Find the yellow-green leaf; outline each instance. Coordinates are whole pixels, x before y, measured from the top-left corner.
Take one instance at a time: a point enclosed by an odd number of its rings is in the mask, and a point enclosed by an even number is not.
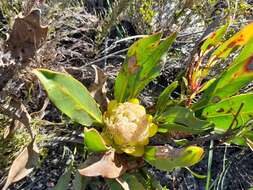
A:
[[[78,81],[71,76],[67,74],[52,71],[44,69],[38,69],[34,70],[34,74],[38,77],[48,94],[49,98],[54,104],[56,107],[73,120],[81,124],[86,126],[90,126],[93,124],[102,124],[102,115],[100,110],[97,104],[94,99],[90,95],[88,90]]]
[[[230,23],[228,21],[228,23],[222,26],[216,31],[215,31],[208,35],[208,36],[204,42],[201,47],[201,55],[205,54],[205,53],[209,48],[214,47],[220,43],[221,39],[226,32]]]
[[[187,108],[179,106],[172,106],[165,109],[167,110],[158,116],[160,117],[155,118],[155,120],[159,125],[158,131],[163,133],[167,132],[176,131],[186,132],[190,134],[199,134],[211,129],[213,127],[210,122],[203,120],[201,120],[195,117],[194,112]]]
[[[244,94],[227,98],[215,104],[205,107],[202,113],[202,117],[206,118],[209,121],[214,123],[216,132],[225,132],[230,126],[233,121],[235,116],[238,112],[239,108],[242,106],[237,118],[232,127],[235,128],[245,125],[253,116],[253,93],[248,93],[250,94]]]
[[[110,148],[108,147],[107,147],[105,142],[103,138],[97,130],[93,128],[89,129],[85,129],[84,132],[84,140],[86,145],[90,151],[99,152],[103,152],[108,150]]]
[[[172,92],[176,89],[178,85],[178,81],[176,81],[174,82],[167,87],[165,89],[160,95],[157,102],[156,109],[157,114],[162,113],[166,108],[168,104],[171,99],[171,97],[170,97]]]
[[[229,39],[226,41],[214,51],[211,57],[211,59],[214,57],[219,58],[223,58],[223,59],[227,57],[232,51],[239,47],[241,47],[245,45],[251,38],[252,40],[253,34],[253,23],[250,24],[246,26]]]
[[[228,69],[223,72],[205,91],[200,101],[192,106],[193,111],[194,110],[199,110],[211,104],[216,103],[220,101],[237,93],[240,89],[244,87],[248,84],[253,80],[253,39],[251,39],[245,46],[242,50],[238,56],[233,62]]]
[[[178,149],[180,148],[176,148],[161,146],[149,146],[151,147],[147,147],[145,154],[145,160],[150,164],[158,169],[167,171],[171,171],[175,168],[182,167],[188,167],[193,165],[199,162],[203,158],[204,150],[200,147],[195,146],[191,146],[184,148]]]
[[[139,40],[132,45],[129,49],[126,60],[122,67],[119,73],[115,82],[115,86],[114,93],[115,99],[119,102],[123,102],[136,97],[145,86],[151,81],[159,75],[164,59],[169,47],[171,46],[176,37],[176,33],[174,33],[163,41],[161,41],[161,34],[155,34],[144,38]]]

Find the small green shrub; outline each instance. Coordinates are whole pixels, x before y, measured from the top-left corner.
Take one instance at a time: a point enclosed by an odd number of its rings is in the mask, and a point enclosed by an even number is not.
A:
[[[238,94],[240,90],[253,80],[253,23],[249,24],[229,39],[223,42],[223,37],[229,27],[230,22],[209,35],[200,47],[200,51],[196,53],[184,76],[167,87],[157,99],[156,109],[150,112],[139,103],[138,96],[145,86],[159,75],[168,49],[176,38],[176,33],[161,41],[161,34],[155,34],[142,39],[133,44],[128,50],[127,57],[115,81],[114,98],[108,105],[106,111],[102,113],[98,105],[85,87],[78,81],[69,75],[44,69],[38,69],[34,71],[46,90],[50,99],[60,110],[74,121],[84,126],[84,144],[90,153],[85,167],[79,169],[80,175],[89,177],[100,176],[113,179],[121,177],[121,181],[126,181],[133,190],[138,186],[148,190],[148,184],[138,173],[145,165],[145,161],[160,170],[170,171],[178,167],[189,167],[199,162],[203,158],[204,149],[196,145],[214,139],[223,142],[252,146],[253,137],[251,121],[253,113],[252,93]],[[227,59],[229,55],[238,48],[242,48],[240,53],[230,64],[227,69],[210,80],[206,80],[212,68],[217,64]],[[166,145],[149,145],[149,139],[159,133],[163,134],[170,133],[177,133],[183,142],[171,137],[177,146],[173,147]],[[181,95],[174,100],[170,94],[177,89],[181,88]],[[193,140],[185,139],[185,135],[192,136]],[[202,94],[200,99],[195,99],[198,94]],[[116,184],[108,182],[112,188]],[[131,174],[133,170],[138,172]],[[157,189],[161,188],[158,184]]]

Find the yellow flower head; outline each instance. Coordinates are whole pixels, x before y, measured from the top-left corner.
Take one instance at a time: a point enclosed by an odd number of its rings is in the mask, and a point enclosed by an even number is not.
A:
[[[136,99],[132,99],[127,102],[123,103],[118,103],[114,100],[110,102],[108,106],[108,110],[104,114],[104,121],[106,128],[103,134],[107,142],[112,141],[112,145],[114,145],[117,150],[123,152],[136,156],[142,156],[144,152],[144,146],[148,144],[149,140],[149,137],[153,136],[157,131],[157,126],[152,123],[152,116],[147,114],[145,109],[143,106],[139,105],[139,101]]]

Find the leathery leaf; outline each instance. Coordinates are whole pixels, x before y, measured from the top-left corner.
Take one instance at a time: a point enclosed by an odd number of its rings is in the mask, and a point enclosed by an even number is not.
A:
[[[146,85],[156,77],[159,75],[161,67],[162,67],[164,59],[169,47],[171,46],[176,37],[175,32],[163,41],[161,41],[161,34],[159,33],[144,38],[137,41],[130,47],[128,51],[126,60],[121,69],[116,79],[115,84],[114,94],[115,98],[118,102],[123,102],[129,100],[127,99],[135,98]]]
[[[203,55],[209,48],[214,47],[218,45],[220,43],[221,39],[226,32],[228,28],[229,24],[229,22],[226,24],[221,26],[218,30],[213,32],[209,35],[208,36],[204,42],[201,47],[201,55]]]
[[[213,57],[225,59],[231,52],[237,48],[244,46],[253,36],[253,22],[246,26],[226,41],[213,52],[210,59],[213,59]]]
[[[93,124],[102,124],[102,115],[98,105],[95,101],[91,96],[88,90],[78,81],[71,76],[67,74],[52,71],[44,69],[38,69],[34,70],[34,74],[38,77],[48,94],[49,98],[54,104],[56,107],[73,120],[81,124],[86,126],[90,126]]]
[[[252,100],[253,98],[253,94],[251,93],[247,93],[249,94],[244,94],[231,97],[230,97],[215,104],[205,107],[202,113],[202,117],[206,118],[209,121],[214,123],[215,125],[215,131],[218,132],[224,132],[229,128],[233,121],[232,129],[233,128],[235,128],[240,127],[246,124],[249,120],[253,118],[253,104]],[[233,123],[234,118],[237,113],[239,115],[234,119],[237,119]],[[239,113],[238,113],[239,109],[241,106],[241,109]]]
[[[238,56],[233,62],[230,67],[221,74],[204,92],[204,93],[200,101],[192,106],[193,111],[194,110],[198,110],[203,108],[210,104],[213,104],[218,102],[221,100],[231,96],[237,93],[240,89],[244,87],[248,84],[253,80],[253,39],[251,39],[245,46],[242,50]]]
[[[178,81],[176,81],[174,82],[164,89],[163,91],[158,98],[158,100],[156,106],[156,113],[158,114],[163,112],[166,108],[168,104],[171,100],[171,96],[170,98],[172,92],[178,87]]]
[[[106,151],[110,148],[108,147],[107,147],[105,142],[100,134],[96,129],[92,128],[90,129],[85,129],[84,132],[84,139],[85,143],[89,150],[96,152],[101,152]]]
[[[190,134],[199,134],[211,129],[212,129],[212,126],[210,122],[203,120],[201,120],[195,117],[194,112],[187,108],[179,106],[172,106],[165,109],[167,110],[158,116],[160,117],[155,118],[155,120],[159,125],[158,131],[161,132],[179,131],[186,132]]]
[[[145,156],[145,160],[150,164],[158,169],[166,171],[171,171],[175,168],[182,167],[188,167],[193,165],[197,163],[203,158],[204,150],[200,147],[195,146],[191,146],[184,148],[176,148],[161,146],[150,146],[146,148]]]

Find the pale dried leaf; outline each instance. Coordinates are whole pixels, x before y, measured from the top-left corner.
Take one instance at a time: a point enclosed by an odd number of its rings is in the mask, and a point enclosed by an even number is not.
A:
[[[49,103],[49,99],[47,97],[44,101],[42,108],[38,111],[36,112],[34,112],[30,114],[31,116],[32,117],[37,119],[41,119],[39,120],[43,119],[44,115],[45,117],[46,112],[45,111]]]
[[[45,41],[47,34],[48,30],[48,26],[41,26],[41,14],[40,10],[33,10],[29,15],[25,16],[20,16],[16,18],[14,23],[13,28],[7,41],[5,45],[6,46],[5,51],[10,51],[13,58],[18,59],[20,59],[25,62],[31,58],[35,55],[37,49],[42,45],[43,41]]]
[[[252,151],[253,151],[253,141],[252,141],[248,138],[246,138],[246,142],[248,146],[249,146]]]
[[[116,178],[116,180],[121,186],[124,190],[130,190],[130,188],[128,184],[125,180],[120,178]]]
[[[116,154],[115,155],[115,151],[108,151],[110,152],[106,152],[100,160],[89,166],[82,169],[79,169],[79,173],[84,176],[92,177],[97,176],[101,176],[107,178],[117,178],[123,174],[127,169],[126,165],[122,159],[121,160],[120,155]]]
[[[2,190],[6,190],[11,184],[20,180],[25,177],[30,173],[31,173],[34,167],[35,166],[36,166],[39,156],[39,151],[37,146],[35,142],[33,140],[18,156],[13,162],[11,167],[5,184]]]
[[[19,121],[17,120],[13,120],[10,125],[5,128],[4,133],[4,139],[7,139],[8,138],[15,133],[15,132],[18,128],[22,128],[23,126],[23,124]]]
[[[34,138],[34,135],[30,126],[30,122],[31,118],[25,106],[20,101],[13,98],[9,100],[0,104],[0,112],[8,116],[14,120],[16,120],[20,122],[26,127],[30,134],[32,139]]]
[[[107,104],[108,104],[108,100],[106,96],[106,87],[105,89],[107,77],[103,71],[101,69],[94,65],[92,65],[95,71],[95,80],[94,82],[89,89],[91,95],[96,101],[100,106],[102,110],[106,110]]]

